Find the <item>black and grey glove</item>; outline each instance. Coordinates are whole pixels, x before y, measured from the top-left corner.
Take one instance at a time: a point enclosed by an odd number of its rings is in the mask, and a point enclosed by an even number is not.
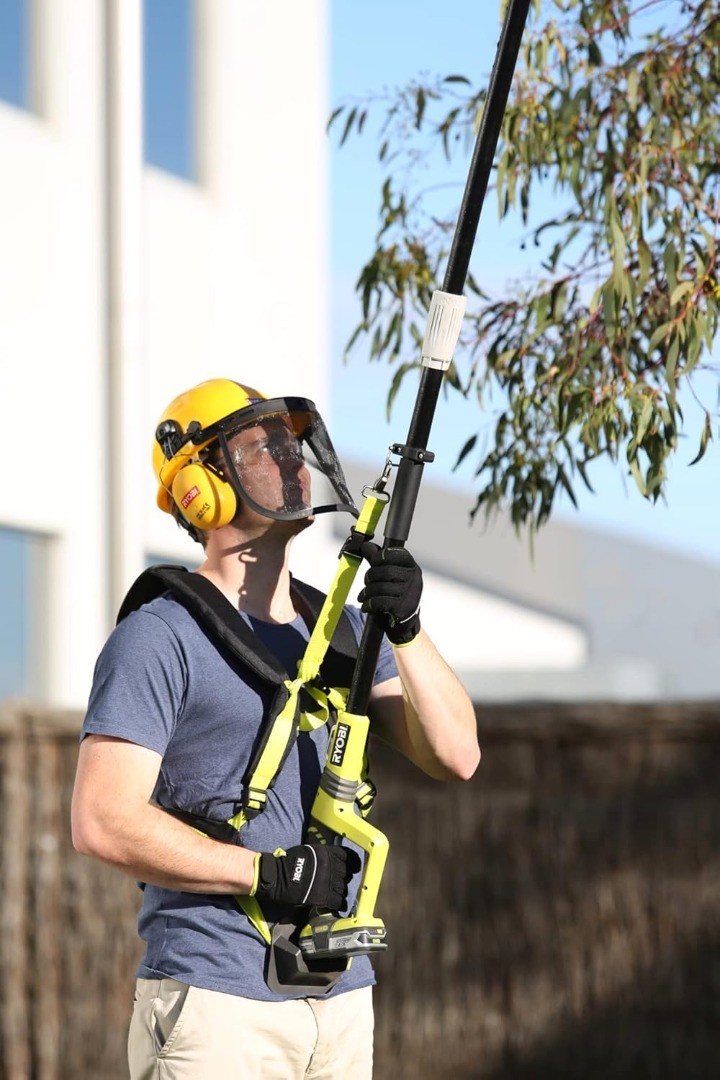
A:
[[[354,850],[345,847],[305,844],[292,847],[280,854],[260,853],[256,871],[257,881],[253,894],[260,900],[264,899],[279,904],[297,906],[313,906],[336,912],[345,907],[349,881],[361,866],[360,858]]]
[[[365,541],[361,549],[362,555],[371,564],[365,576],[365,586],[358,596],[363,611],[379,616],[389,641],[394,645],[407,645],[416,637],[420,630],[419,608],[423,585],[422,571],[407,548],[390,546],[383,549],[371,541]]]

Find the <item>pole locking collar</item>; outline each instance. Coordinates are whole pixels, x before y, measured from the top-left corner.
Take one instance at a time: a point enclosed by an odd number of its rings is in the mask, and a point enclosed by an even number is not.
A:
[[[459,336],[466,307],[466,297],[437,290],[432,295],[422,347],[421,358],[422,366],[445,371],[450,365]]]

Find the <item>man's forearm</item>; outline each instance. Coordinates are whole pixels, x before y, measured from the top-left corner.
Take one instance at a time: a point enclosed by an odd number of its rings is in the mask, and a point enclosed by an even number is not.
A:
[[[75,819],[73,831],[74,845],[79,852],[99,859],[146,883],[181,891],[220,894],[248,894],[252,888],[256,851],[210,839],[152,804],[146,803],[114,814],[104,813],[89,816],[87,810]]]
[[[475,712],[469,697],[452,670],[443,659],[426,633],[422,631],[409,645],[394,650],[397,667],[402,685],[404,714],[400,722],[392,714],[392,706],[387,702],[376,702],[380,720],[374,729],[429,775],[440,780],[467,779],[473,774],[480,760]]]

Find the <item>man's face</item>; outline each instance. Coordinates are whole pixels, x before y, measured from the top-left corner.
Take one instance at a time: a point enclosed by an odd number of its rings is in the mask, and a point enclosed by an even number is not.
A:
[[[262,508],[276,512],[294,513],[312,508],[310,475],[305,463],[301,445],[288,422],[280,418],[268,418],[251,427],[245,428],[228,440],[231,460],[242,489]]]

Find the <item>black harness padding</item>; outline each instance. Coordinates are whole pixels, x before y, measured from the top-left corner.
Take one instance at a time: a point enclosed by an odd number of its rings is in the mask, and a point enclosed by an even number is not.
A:
[[[288,673],[275,655],[252,630],[231,603],[210,580],[179,565],[158,565],[145,570],[132,585],[119,610],[117,622],[167,591],[189,611],[201,626],[247,668],[273,690],[272,700],[264,715],[261,732],[243,780],[243,802],[248,818],[254,815],[246,804],[248,780],[252,777],[271,733],[274,721],[288,700],[287,680]],[[358,644],[350,619],[343,609],[314,684],[321,689],[350,686],[357,656]],[[291,594],[295,606],[312,632],[325,599],[325,593],[292,577]],[[298,706],[292,730],[278,768],[268,787],[272,787],[297,737],[300,710]]]

